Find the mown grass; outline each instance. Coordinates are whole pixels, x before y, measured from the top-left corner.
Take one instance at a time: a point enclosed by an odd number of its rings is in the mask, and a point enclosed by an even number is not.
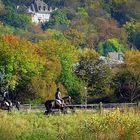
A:
[[[100,112],[95,110],[93,111],[77,111],[76,113],[63,115],[64,114],[57,114],[47,117],[42,113],[36,112],[37,113],[17,112],[11,112],[11,113],[0,111],[0,140],[58,140],[113,140],[140,140],[140,115],[139,110],[129,109],[126,110],[114,109],[109,111],[107,110]]]

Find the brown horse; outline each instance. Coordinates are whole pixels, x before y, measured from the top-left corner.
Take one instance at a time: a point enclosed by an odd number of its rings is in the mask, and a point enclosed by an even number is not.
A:
[[[56,101],[58,100],[47,100],[45,103],[45,107],[46,109],[45,114],[47,115],[51,113],[54,113],[54,110],[59,110],[63,113],[67,113],[68,104],[69,105],[73,104],[72,103],[71,98],[70,96],[65,96],[67,97],[62,98],[64,103],[60,104],[60,103]]]

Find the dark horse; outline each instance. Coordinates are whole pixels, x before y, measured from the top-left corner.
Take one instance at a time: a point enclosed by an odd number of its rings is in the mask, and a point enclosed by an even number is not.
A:
[[[15,94],[14,96],[13,91],[10,91],[10,89],[6,90],[4,89],[0,91],[0,109],[5,110],[11,111],[14,106],[17,108],[18,111],[20,108],[20,104],[17,100],[16,102]]]
[[[5,110],[11,111],[12,105],[13,104],[6,101],[0,101],[0,109]]]
[[[9,101],[11,102],[5,101],[0,101],[0,109],[4,110],[11,111],[14,106],[18,109],[16,110],[20,110],[20,103],[15,101],[16,102],[13,102]]]
[[[46,109],[45,114],[47,115],[54,112],[53,110],[57,110],[56,109],[61,111],[63,113],[67,113],[67,108],[70,107],[68,108],[72,109],[74,108],[68,105],[72,105],[72,100],[70,96],[65,96],[67,97],[62,98],[64,102],[63,104],[56,103],[58,102],[55,100],[47,100],[45,103],[45,107]]]

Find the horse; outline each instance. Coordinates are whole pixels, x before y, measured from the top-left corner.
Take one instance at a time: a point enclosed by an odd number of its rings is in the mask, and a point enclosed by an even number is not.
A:
[[[11,93],[9,90],[3,90],[1,91],[0,89],[0,109],[5,110],[11,111],[14,106],[16,106],[14,107],[18,109],[16,110],[20,110],[20,104],[17,100],[16,102],[15,96],[12,91]]]
[[[20,103],[16,101],[12,102],[13,101],[0,101],[0,109],[9,111],[10,112],[14,106],[18,109],[16,110],[20,110]]]
[[[12,102],[6,101],[0,101],[0,109],[4,110],[11,111],[12,107]]]
[[[58,100],[47,100],[44,105],[45,105],[46,110],[45,113],[47,115],[54,112],[52,111],[55,109],[61,110],[60,111],[65,114],[66,113],[67,113],[68,104],[69,105],[73,104],[72,103],[71,97],[69,96],[64,97],[62,98],[64,103],[60,104],[58,104],[60,103],[56,101]],[[71,109],[74,109],[72,108],[68,107]]]
[[[20,102],[18,101],[14,101],[12,102],[13,106],[11,107],[14,107],[15,106],[17,110],[20,110]]]

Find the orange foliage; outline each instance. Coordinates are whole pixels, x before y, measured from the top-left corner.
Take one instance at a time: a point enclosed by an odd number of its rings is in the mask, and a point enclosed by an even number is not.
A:
[[[20,39],[18,37],[11,35],[7,35],[9,34],[2,36],[1,39],[6,42],[9,43],[14,43],[18,41]]]

